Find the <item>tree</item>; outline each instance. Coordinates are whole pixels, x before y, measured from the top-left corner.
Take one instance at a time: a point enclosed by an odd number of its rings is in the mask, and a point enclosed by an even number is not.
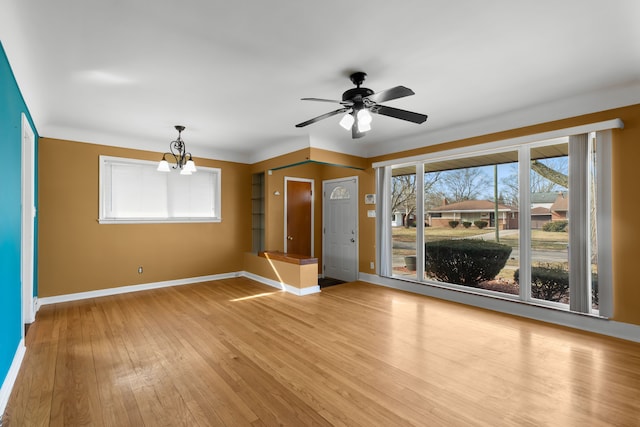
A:
[[[424,182],[424,198],[425,212],[434,207],[441,205],[444,198],[444,194],[438,190],[438,183],[440,179],[442,172],[438,171],[439,172],[429,172],[425,173]]]
[[[530,189],[531,193],[541,193],[565,190],[568,188],[568,179],[565,172],[568,168],[566,156],[557,158],[538,160],[532,160],[531,164],[530,185]],[[513,165],[510,170],[510,174],[501,179],[502,192],[505,202],[513,206],[519,206],[518,194],[519,190],[519,182],[518,165]]]
[[[414,213],[416,209],[416,174],[408,174],[404,175],[393,176],[391,180],[391,206],[392,212],[396,212],[403,211],[403,224],[405,227],[409,227],[408,219],[410,215]]]
[[[501,189],[501,193],[504,199],[505,204],[516,207],[519,206],[519,182],[518,167],[519,166],[515,165],[510,167],[510,174],[500,179]]]
[[[484,194],[488,188],[493,188],[493,179],[487,175],[484,170],[478,167],[459,169],[448,171],[442,173],[441,182],[441,190],[448,200],[452,203],[470,200],[476,200]]]
[[[566,171],[566,162],[554,162],[558,164],[551,166],[537,160],[532,160],[531,165],[532,171],[536,172],[536,175],[543,178],[548,181],[547,185],[551,184],[553,187],[553,184],[566,188],[568,188],[568,179],[567,175],[559,171],[562,166]],[[565,163],[565,165],[562,165],[558,163]],[[562,158],[558,158],[557,160],[562,160]]]
[[[393,176],[391,182],[391,204],[392,212],[403,212],[403,225],[409,228],[408,217],[416,212],[416,174],[403,175]],[[438,181],[440,176],[441,172],[426,173],[424,177],[424,184],[425,202]]]

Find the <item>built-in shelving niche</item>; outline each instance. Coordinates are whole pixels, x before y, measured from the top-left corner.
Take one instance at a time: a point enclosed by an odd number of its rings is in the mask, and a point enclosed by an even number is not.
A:
[[[252,251],[256,253],[265,250],[265,173],[257,173],[252,175]]]

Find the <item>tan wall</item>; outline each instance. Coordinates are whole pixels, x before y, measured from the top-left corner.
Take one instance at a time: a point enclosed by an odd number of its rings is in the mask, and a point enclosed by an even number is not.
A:
[[[152,160],[159,160],[159,153],[43,138],[39,142],[39,248],[38,291],[39,297],[44,297],[145,283],[187,278],[243,270],[243,253],[251,249],[250,224],[250,174],[248,165],[196,158],[197,165],[222,168],[222,223],[166,224],[98,224],[99,155],[104,155]],[[137,274],[138,266],[143,266],[143,274]]]
[[[269,258],[252,253],[244,253],[244,270],[262,277],[284,284],[301,289],[317,286],[318,284],[317,263],[300,265]]]
[[[375,209],[375,205],[364,205],[364,194],[375,192],[374,172],[372,168],[361,170],[371,165],[364,159],[357,157],[315,148],[309,148],[254,164],[251,168],[252,173],[265,172],[265,249],[272,251],[284,251],[284,177],[314,179],[314,257],[318,258],[318,273],[322,274],[322,181],[353,176],[357,176],[359,180],[359,224],[360,228],[359,253],[359,262],[360,272],[374,273],[369,264],[375,261],[375,233],[370,232],[371,227],[366,226],[375,223],[375,218],[367,218],[367,209]]]

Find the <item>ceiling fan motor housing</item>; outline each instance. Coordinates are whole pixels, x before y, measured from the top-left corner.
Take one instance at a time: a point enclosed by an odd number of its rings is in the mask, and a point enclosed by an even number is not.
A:
[[[343,93],[342,97],[342,101],[352,101],[355,103],[359,101],[362,102],[362,98],[363,98],[371,95],[375,93],[370,89],[361,87],[356,87],[358,88],[353,88],[348,90]]]

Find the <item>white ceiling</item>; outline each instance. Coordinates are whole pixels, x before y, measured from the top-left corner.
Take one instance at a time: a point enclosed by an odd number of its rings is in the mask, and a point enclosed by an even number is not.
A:
[[[186,125],[183,137],[193,155],[252,163],[277,154],[309,146],[370,156],[632,104],[640,103],[640,1],[636,0],[486,0],[349,1],[259,0],[3,0],[0,7],[0,37],[40,136],[163,151],[177,134],[172,125]],[[340,107],[325,103],[301,101],[301,97],[340,99],[342,92],[353,87],[347,75],[359,69],[369,74],[365,86],[377,91],[404,84],[417,94],[384,104],[429,115],[427,122],[421,125],[376,115],[368,136],[354,141],[338,124],[339,115],[300,129],[293,125]]]

